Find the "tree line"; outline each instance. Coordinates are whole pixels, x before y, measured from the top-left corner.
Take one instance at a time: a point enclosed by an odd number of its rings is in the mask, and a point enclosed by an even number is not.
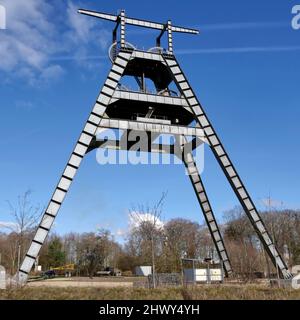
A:
[[[50,234],[40,252],[38,263],[45,270],[69,264],[76,264],[76,275],[92,277],[99,271],[109,267],[118,268],[126,275],[131,275],[137,265],[152,265],[156,272],[164,273],[181,272],[182,268],[182,258],[202,259],[209,258],[219,260],[208,230],[206,226],[186,219],[176,218],[162,223],[161,218],[162,207],[165,196],[153,207],[145,206],[139,206],[130,210],[130,217],[133,222],[123,243],[119,244],[109,230],[101,229],[96,232],[78,233],[73,232],[64,235]],[[270,276],[276,272],[272,265],[270,260],[245,214],[241,207],[236,207],[224,213],[223,223],[219,225],[236,276],[247,279],[257,276]],[[18,207],[11,206],[12,215],[16,218],[14,228],[0,232],[0,248],[1,262],[10,274],[14,274],[28,247],[33,236],[41,210],[29,205],[28,194],[18,200]],[[300,210],[279,210],[273,209],[260,212],[267,228],[276,245],[289,267],[300,263]]]

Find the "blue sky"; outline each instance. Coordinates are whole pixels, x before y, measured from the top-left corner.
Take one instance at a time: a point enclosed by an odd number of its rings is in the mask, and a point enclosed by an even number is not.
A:
[[[45,206],[49,199],[108,72],[110,64],[106,54],[110,44],[112,24],[77,14],[75,9],[84,8],[112,13],[124,8],[129,16],[163,22],[169,18],[177,25],[200,28],[200,36],[174,35],[175,54],[214,125],[255,202],[259,208],[264,208],[263,201],[270,193],[276,204],[291,208],[300,208],[299,133],[300,100],[299,91],[300,49],[300,30],[296,31],[291,28],[291,9],[298,1],[191,1],[130,1],[82,1],[0,0],[7,10],[7,29],[0,32],[0,221],[11,222],[6,200],[15,201],[18,195],[30,188],[33,192],[31,200]],[[86,157],[61,209],[54,228],[57,233],[92,231],[99,227],[109,228],[116,236],[126,230],[128,221],[127,210],[133,204],[157,201],[163,191],[168,191],[164,212],[164,220],[180,217],[202,222],[203,218],[193,190],[182,166],[147,166],[143,165],[101,166],[96,162],[96,155],[94,151]],[[211,153],[206,149],[203,178],[218,220],[222,221],[223,213],[237,204],[235,197]],[[156,32],[128,27],[128,41],[140,47],[151,48]]]

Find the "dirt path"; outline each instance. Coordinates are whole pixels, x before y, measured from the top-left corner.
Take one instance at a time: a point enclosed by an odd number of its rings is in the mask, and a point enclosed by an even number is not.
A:
[[[54,279],[38,281],[30,282],[26,285],[29,287],[101,287],[105,288],[124,287],[131,287],[133,286],[133,282],[125,281],[95,281],[92,279],[82,280],[81,278],[80,280],[74,279],[70,278],[72,279]]]

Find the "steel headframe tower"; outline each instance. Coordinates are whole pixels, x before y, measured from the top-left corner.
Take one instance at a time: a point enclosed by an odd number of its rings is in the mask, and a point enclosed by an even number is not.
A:
[[[194,159],[192,152],[198,145],[204,142],[208,144],[241,204],[266,251],[283,278],[290,278],[291,274],[273,242],[252,200],[211,123],[197,98],[173,53],[173,43],[172,36],[174,32],[186,33],[196,35],[200,31],[183,27],[173,26],[170,20],[165,23],[159,23],[126,17],[123,9],[118,16],[109,14],[80,9],[78,13],[114,22],[116,25],[113,31],[113,42],[109,53],[112,64],[111,69],[93,108],[83,129],[41,221],[27,253],[16,276],[20,282],[25,283],[35,261],[63,202],[82,160],[87,152],[100,147],[118,149],[122,149],[121,141],[105,141],[97,139],[97,134],[107,128],[121,129],[130,132],[146,132],[151,134],[150,143],[150,149],[141,151],[173,153],[181,158],[185,165],[217,251],[223,264],[225,273],[229,275],[233,272],[223,239]],[[146,51],[136,49],[125,40],[125,32],[126,24],[146,28],[156,29],[160,31],[156,39],[156,47]],[[161,134],[173,134],[179,142],[179,148],[169,148],[165,145],[161,144],[154,146],[153,140]],[[138,91],[131,91],[121,85],[121,80],[124,75],[133,77],[139,85]],[[155,93],[149,93],[145,85],[145,78],[152,80],[155,88]],[[161,37],[167,32],[168,50],[161,48]],[[178,91],[177,96],[169,87],[173,81]],[[120,41],[117,41],[117,30],[120,25]],[[187,136],[193,136],[192,144],[187,140]]]

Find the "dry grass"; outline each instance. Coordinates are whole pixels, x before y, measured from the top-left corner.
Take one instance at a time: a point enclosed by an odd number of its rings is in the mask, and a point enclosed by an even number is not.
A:
[[[211,286],[197,287],[186,289],[182,289],[182,294],[185,299],[196,300],[300,300],[300,292],[293,289],[289,289],[271,288],[263,286],[251,285],[247,285],[225,286],[219,285],[221,286]]]
[[[154,300],[158,299],[165,300],[238,300],[300,300],[300,290],[270,288],[252,285],[244,286],[236,286],[202,286],[185,288],[181,287],[175,288],[146,289],[142,288],[55,288],[33,288],[26,287],[19,289],[12,289],[4,291],[0,291],[0,299],[10,299],[51,300],[101,300],[105,299],[110,300]]]

